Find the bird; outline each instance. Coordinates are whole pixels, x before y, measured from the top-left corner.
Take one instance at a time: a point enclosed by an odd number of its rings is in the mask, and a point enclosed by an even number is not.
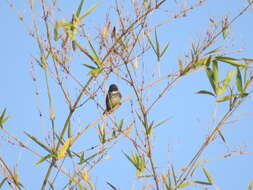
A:
[[[106,109],[104,113],[112,111],[115,107],[121,104],[121,100],[122,96],[116,84],[111,84],[109,88],[108,92],[106,96]]]

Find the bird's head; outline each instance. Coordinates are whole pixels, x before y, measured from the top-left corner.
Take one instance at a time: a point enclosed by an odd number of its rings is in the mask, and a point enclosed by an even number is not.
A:
[[[111,84],[109,88],[110,93],[111,92],[114,91],[118,91],[118,89],[117,85],[113,84]]]

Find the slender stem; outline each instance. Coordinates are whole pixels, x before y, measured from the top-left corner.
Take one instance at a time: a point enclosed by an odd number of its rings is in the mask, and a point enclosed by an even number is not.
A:
[[[212,132],[208,137],[207,139],[202,145],[198,151],[190,162],[186,168],[187,168],[180,176],[178,180],[177,185],[179,185],[183,183],[187,178],[192,171],[194,166],[198,160],[199,160],[200,156],[206,148],[214,139],[217,133],[224,124],[227,119],[231,116],[236,109],[241,103],[243,101],[239,100],[235,100],[233,103],[232,108],[227,111],[225,115],[224,115],[220,121],[216,126]]]
[[[148,152],[147,156],[148,156],[150,162],[153,175],[154,180],[156,185],[156,190],[159,190],[159,182],[156,171],[155,165],[153,159],[153,155],[151,143],[150,134],[147,133],[148,128],[147,115],[145,112],[144,117],[144,124],[147,126],[144,126],[146,131],[145,135],[146,134]]]
[[[59,146],[60,148],[61,141],[60,141],[63,137],[69,124],[71,118],[76,109],[79,102],[80,102],[81,98],[83,95],[86,89],[89,85],[91,81],[92,81],[94,77],[92,77],[94,76],[90,77],[86,84],[82,89],[73,106],[73,107],[70,108],[70,111],[68,116],[66,120],[60,136],[56,147],[55,152],[58,152]],[[56,161],[54,157],[49,167],[43,182],[41,190],[44,190],[46,186],[48,179],[51,173],[52,169],[55,164]]]

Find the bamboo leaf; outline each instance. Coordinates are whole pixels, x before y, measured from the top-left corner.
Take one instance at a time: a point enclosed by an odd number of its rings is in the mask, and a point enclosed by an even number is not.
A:
[[[84,1],[85,0],[81,0],[78,8],[76,12],[76,16],[79,17],[81,11]]]
[[[27,136],[40,146],[44,149],[50,153],[52,153],[52,151],[48,148],[49,147],[45,145],[37,139],[37,138],[26,132],[24,132]]]
[[[191,185],[196,181],[193,180],[191,181],[189,181],[181,184],[177,186],[178,189],[183,188],[187,186]]]
[[[35,163],[35,166],[37,166],[44,161],[50,158],[55,157],[55,155],[53,154],[48,154]]]
[[[152,121],[150,125],[146,131],[147,133],[147,135],[151,135],[153,127],[154,127],[154,121]]]
[[[122,131],[123,123],[124,123],[124,119],[122,119],[119,124],[118,127],[118,131]]]
[[[218,85],[219,81],[219,74],[218,63],[215,59],[213,62],[212,60],[213,72],[213,79],[215,87],[215,89],[218,89],[219,87],[219,83]]]
[[[241,73],[239,68],[237,67],[236,83],[236,84],[238,92],[243,93],[242,82],[242,78]]]
[[[231,99],[237,96],[236,94],[232,94],[228,95],[221,97],[216,98],[216,101],[219,102],[223,102]]]
[[[213,185],[211,183],[202,181],[195,180],[194,183],[195,183],[203,185]]]
[[[240,67],[240,66],[246,68],[250,67],[246,64],[244,64],[238,61],[239,60],[234,58],[228,57],[219,56],[215,57],[216,60],[221,61],[227,63],[228,63],[233,66]]]
[[[123,152],[123,153],[129,161],[133,164],[136,169],[138,169],[138,167],[135,162],[135,160],[130,157],[130,156]]]
[[[155,35],[156,49],[158,61],[160,60],[160,47],[158,38],[156,28],[155,31]]]
[[[209,183],[213,185],[214,183],[213,179],[212,179],[211,175],[206,168],[202,167],[203,170],[205,175],[208,180]]]
[[[102,65],[101,66],[101,61],[94,48],[90,41],[88,39],[88,42],[93,54],[93,59],[96,65],[100,68]]]
[[[217,93],[218,96],[222,95],[227,88],[235,73],[235,70],[230,71],[228,74],[227,74],[225,79],[222,84]]]
[[[81,20],[91,13],[92,11],[100,5],[100,3],[97,3],[95,4],[89,9],[81,16],[80,15],[80,20]]]
[[[85,159],[80,160],[78,164],[80,164],[80,165],[86,162],[99,155],[100,154],[101,154],[107,149],[103,148],[101,150],[94,154]]]
[[[207,94],[213,96],[214,96],[216,95],[211,92],[206,90],[201,90],[195,93],[202,94]]]
[[[167,43],[161,53],[160,57],[162,57],[167,50],[169,46],[169,43]]]
[[[165,175],[162,175],[162,177],[163,183],[166,189],[167,190],[172,190],[171,184],[168,182],[168,180]]]
[[[221,132],[222,131],[218,130],[218,133],[224,143],[226,143],[226,140],[224,136]]]
[[[5,108],[2,113],[0,117],[0,128],[3,128],[3,124],[12,116],[6,116],[5,118],[6,110],[8,109]]]
[[[244,90],[243,90],[244,92],[253,81],[253,77],[250,78],[250,79],[246,81],[244,88]]]
[[[205,55],[208,55],[221,51],[221,47],[217,47],[219,48],[216,48],[206,53]]]
[[[161,121],[157,124],[153,127],[155,128],[158,127],[162,125],[169,120],[171,119],[169,118],[167,118]]]
[[[55,25],[54,26],[54,40],[57,41],[58,41],[60,37],[59,36],[58,31],[59,25],[59,21],[56,21]]]
[[[248,188],[248,190],[252,190],[253,182],[253,180],[252,180],[249,185]]]
[[[104,70],[101,68],[97,68],[93,70],[88,73],[88,74],[92,76],[96,76],[102,72]]]
[[[71,138],[68,138],[65,142],[64,144],[58,153],[57,152],[56,160],[59,160],[63,158],[64,157],[67,150],[70,146],[71,142]]]
[[[146,36],[150,45],[151,46],[153,50],[156,54],[157,56],[157,52],[155,47],[149,35],[147,33]]]
[[[97,68],[91,65],[85,64],[81,64],[85,66],[85,67],[89,67],[88,68],[93,70],[96,69],[97,69]]]
[[[82,177],[85,182],[89,183],[88,170],[85,168],[84,167],[84,172],[82,173]]]
[[[213,72],[210,68],[206,68],[206,72],[210,83],[216,95],[216,90],[217,90],[214,83],[214,79]]]
[[[5,177],[1,182],[0,185],[0,189],[2,187],[5,182],[8,178],[9,177]]]

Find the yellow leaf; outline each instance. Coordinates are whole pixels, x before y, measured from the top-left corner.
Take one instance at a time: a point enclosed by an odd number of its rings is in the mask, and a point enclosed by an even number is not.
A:
[[[82,172],[82,178],[88,183],[89,182],[88,171],[85,167],[83,174]]]
[[[72,138],[68,138],[65,143],[57,154],[56,160],[59,160],[63,158],[64,157],[66,152],[70,145],[71,139]]]

